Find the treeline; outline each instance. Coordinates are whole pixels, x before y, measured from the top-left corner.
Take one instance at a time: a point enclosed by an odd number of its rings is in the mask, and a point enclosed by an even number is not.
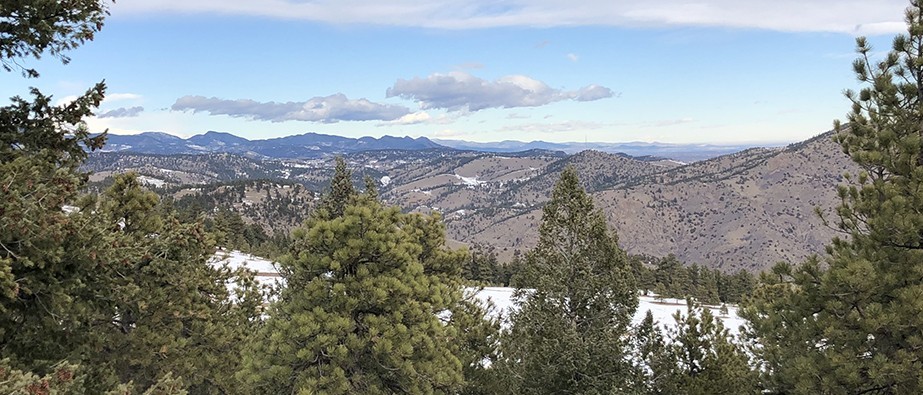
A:
[[[660,258],[643,255],[631,255],[628,259],[639,289],[645,295],[654,294],[664,298],[692,299],[701,303],[712,305],[742,302],[746,296],[750,295],[757,283],[757,278],[749,272],[741,271],[734,274],[726,274],[720,271],[695,264],[687,266],[682,264],[673,254]],[[531,286],[521,274],[525,266],[524,256],[517,251],[509,262],[499,262],[496,250],[493,246],[474,245],[469,248],[469,255],[462,268],[462,274],[465,279],[479,285],[529,288]]]
[[[742,271],[732,274],[726,274],[719,270],[709,268],[696,264],[685,266],[672,254],[666,257],[660,258],[639,255],[630,257],[635,277],[637,278],[639,287],[645,294],[652,293],[664,298],[690,298],[702,303],[713,305],[727,303],[741,303],[745,297],[751,294],[757,282],[757,278],[749,272]]]

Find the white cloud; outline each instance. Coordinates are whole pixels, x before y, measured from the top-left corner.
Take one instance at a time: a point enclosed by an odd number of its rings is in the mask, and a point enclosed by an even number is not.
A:
[[[428,113],[421,111],[407,114],[397,119],[390,121],[380,123],[379,126],[392,125],[408,125],[426,123],[433,119]]]
[[[99,118],[125,118],[136,117],[145,110],[140,106],[135,106],[133,107],[122,107],[107,111],[101,113],[96,116]]]
[[[220,115],[272,122],[299,121],[334,123],[341,121],[394,121],[410,114],[410,110],[403,106],[374,103],[366,99],[349,100],[343,93],[322,97],[315,97],[303,102],[259,102],[248,99],[229,100],[213,97],[209,98],[201,96],[185,96],[176,100],[170,109],[177,111],[207,112],[211,115]]]
[[[130,93],[110,93],[105,95],[103,105],[107,104],[122,101],[139,100],[143,97],[141,95]],[[76,95],[68,95],[59,99],[54,103],[58,106],[66,105],[72,102],[79,97]]]
[[[451,129],[444,129],[434,132],[433,136],[437,138],[455,138],[466,135],[466,133],[457,130]]]
[[[113,16],[159,12],[230,14],[304,20],[338,24],[365,24],[457,29],[520,26],[538,27],[559,26],[668,26],[673,25],[754,28],[782,31],[818,31],[867,34],[892,33],[903,30],[903,11],[907,4],[906,0],[786,0],[764,1],[718,0],[677,0],[637,1],[586,0],[577,2],[562,0],[510,0],[499,3],[491,0],[399,0],[385,2],[369,0],[310,1],[296,0],[134,0],[115,3],[112,7]]]
[[[575,62],[579,61],[579,56],[573,53],[568,53],[566,56],[570,61]]]
[[[451,111],[478,111],[490,108],[536,107],[564,100],[591,101],[613,96],[613,92],[608,88],[597,85],[590,85],[574,91],[567,91],[551,88],[545,83],[526,76],[518,75],[505,76],[495,81],[488,81],[463,72],[451,72],[446,74],[433,74],[424,78],[416,77],[409,80],[399,79],[386,93],[387,97],[399,97],[417,101],[423,109],[443,109]]]
[[[413,125],[418,124],[441,125],[451,124],[460,117],[469,114],[465,113],[442,114],[434,117],[428,113],[423,111],[419,111],[405,115],[395,120],[382,122],[376,125],[377,126]]]

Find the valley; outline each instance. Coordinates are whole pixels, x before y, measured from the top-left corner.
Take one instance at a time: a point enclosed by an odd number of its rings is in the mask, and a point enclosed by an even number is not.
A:
[[[102,185],[113,172],[137,171],[149,187],[177,199],[205,196],[211,207],[226,206],[241,214],[245,220],[262,225],[269,234],[287,234],[304,220],[316,196],[326,188],[335,154],[342,154],[354,172],[356,186],[363,187],[365,176],[374,181],[383,200],[407,211],[442,213],[452,245],[477,244],[495,247],[501,260],[509,260],[517,251],[523,252],[535,245],[542,207],[563,167],[574,167],[628,253],[656,256],[676,255],[681,261],[732,272],[740,270],[760,271],[779,261],[800,262],[812,254],[819,254],[837,232],[815,213],[815,208],[829,217],[837,200],[836,186],[843,182],[842,174],[858,169],[832,140],[829,132],[787,147],[753,148],[689,164],[660,157],[640,157],[585,150],[574,154],[538,149],[519,152],[490,152],[424,147],[417,149],[390,149],[350,152],[343,151],[310,158],[274,158],[226,153],[141,154],[124,151],[92,154],[84,167],[93,173],[90,180]]]

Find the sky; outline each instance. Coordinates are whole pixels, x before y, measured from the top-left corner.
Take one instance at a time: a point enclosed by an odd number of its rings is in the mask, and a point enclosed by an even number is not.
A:
[[[907,1],[887,0],[632,0],[265,0],[118,0],[95,40],[71,52],[68,66],[49,57],[21,62],[40,71],[42,77],[28,80],[15,72],[0,72],[0,96],[25,96],[33,85],[63,103],[104,79],[108,87],[107,99],[87,124],[95,131],[123,134],[157,131],[186,137],[212,130],[228,132],[253,140],[312,132],[354,137],[392,135],[487,142],[505,140],[565,142],[772,143],[800,141],[831,129],[833,119],[843,119],[851,106],[841,92],[860,87],[851,70],[856,36],[868,36],[878,56],[889,49],[892,37],[904,30],[903,13]]]

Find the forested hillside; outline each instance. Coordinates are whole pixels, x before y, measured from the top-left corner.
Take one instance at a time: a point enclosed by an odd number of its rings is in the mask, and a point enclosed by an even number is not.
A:
[[[629,253],[657,256],[675,255],[682,261],[733,272],[740,270],[760,271],[781,260],[799,260],[820,252],[836,233],[815,214],[815,207],[829,215],[836,202],[836,186],[843,181],[842,175],[858,169],[827,132],[809,140],[781,148],[757,148],[686,165],[664,160],[645,160],[588,150],[571,156],[543,150],[504,154],[437,150],[409,151],[367,151],[344,157],[355,173],[354,183],[361,186],[365,175],[375,180],[383,199],[408,211],[440,211],[446,220],[448,237],[461,243],[494,245],[503,260],[510,260],[515,251],[523,252],[533,245],[536,233],[516,231],[535,228],[541,218],[540,211],[563,167],[572,166],[578,170],[585,186],[606,214],[610,225],[623,234],[622,245]],[[131,170],[172,189],[189,184],[231,183],[237,180],[263,178],[284,183],[297,182],[314,193],[323,190],[333,160],[292,161],[256,160],[232,155],[162,156],[105,153],[92,155],[87,169],[96,170],[90,180],[101,180],[111,174]],[[238,209],[246,204],[239,195],[237,199],[215,198],[236,208],[247,220],[269,226],[263,219],[274,216],[257,204],[244,212]],[[195,193],[207,196],[216,187],[208,187]],[[182,187],[189,191],[203,188],[193,185]],[[299,223],[300,216],[285,223]]]
[[[923,70],[923,1],[912,1],[907,11],[907,34],[896,36],[890,54],[880,58],[860,36],[853,70],[862,88],[845,93],[852,105],[845,122],[834,121],[834,132],[781,149],[755,149],[686,166],[592,152],[569,156],[543,150],[504,155],[440,150],[362,152],[329,160],[265,164],[236,156],[108,156],[87,165],[106,144],[107,135],[90,133],[85,122],[102,104],[108,89],[101,81],[73,100],[58,104],[36,88],[0,110],[0,393],[23,395],[78,394],[162,395],[251,394],[896,394],[923,394]],[[108,2],[24,0],[0,6],[0,57],[4,70],[37,79],[39,72],[22,64],[45,54],[68,63],[67,52],[92,40],[108,16]],[[220,255],[233,247],[273,255],[272,273],[257,273],[221,262]],[[670,296],[688,299],[687,309],[664,322],[649,312],[635,321],[642,293],[647,303],[668,304]],[[503,315],[475,296],[482,285],[501,283],[515,288]],[[120,162],[112,175],[91,181],[86,167]],[[494,243],[452,249],[448,234]],[[292,169],[287,181],[223,179],[251,174],[273,178]],[[732,268],[764,269],[772,259],[781,260],[756,276]],[[504,265],[497,257],[505,252],[514,258]],[[815,205],[827,223],[810,215]],[[647,248],[663,254],[630,254]],[[743,323],[732,331],[724,322]]]

